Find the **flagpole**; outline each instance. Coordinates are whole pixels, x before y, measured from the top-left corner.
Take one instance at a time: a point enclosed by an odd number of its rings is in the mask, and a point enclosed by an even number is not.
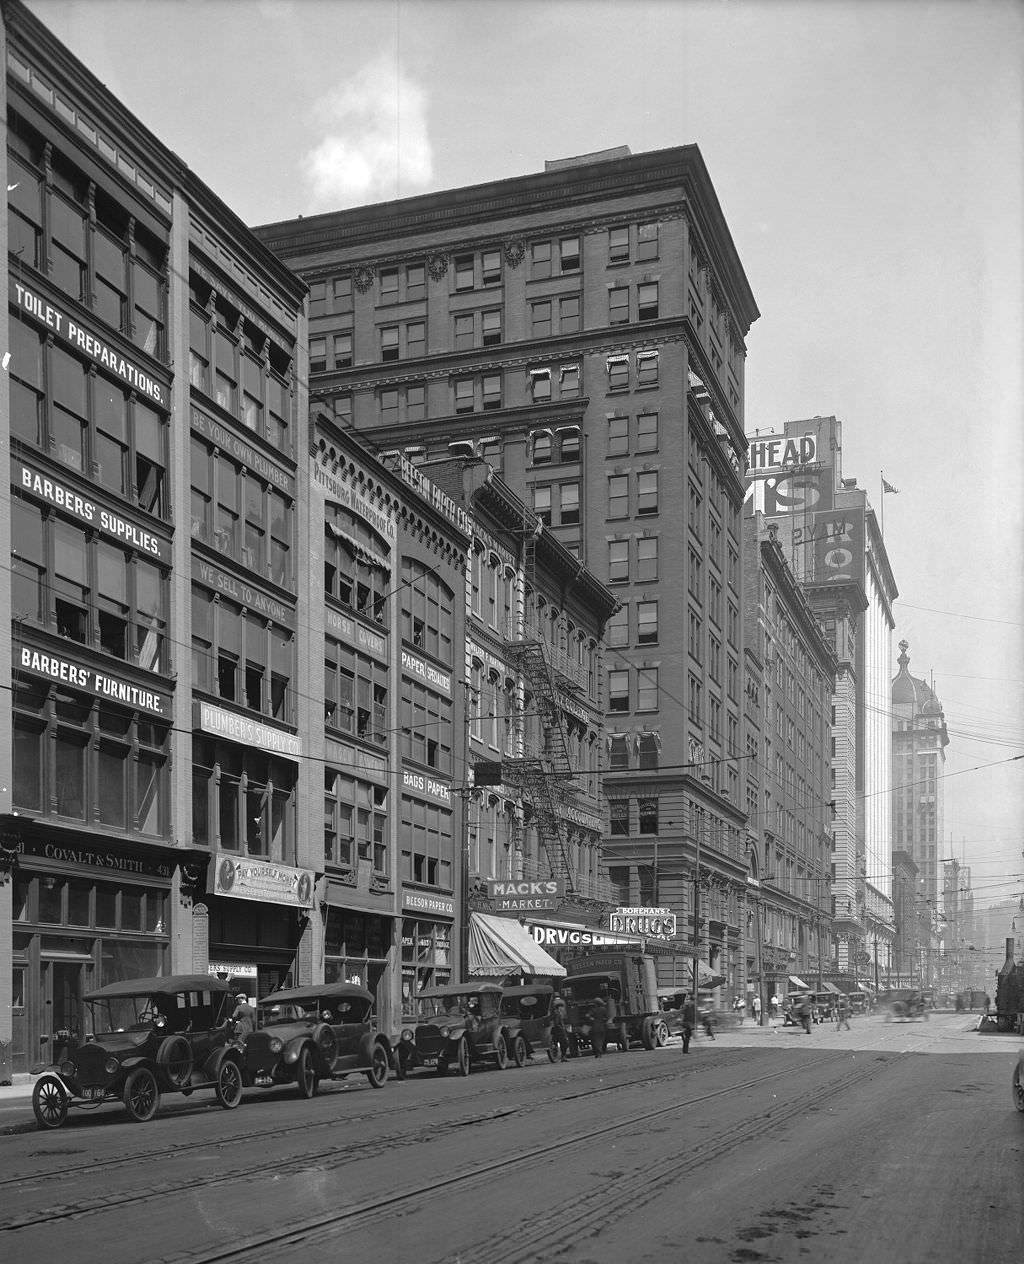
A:
[[[884,541],[884,471],[880,470],[880,534]]]

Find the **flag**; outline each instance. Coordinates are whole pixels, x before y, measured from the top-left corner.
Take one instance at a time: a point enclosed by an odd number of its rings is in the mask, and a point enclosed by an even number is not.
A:
[[[899,494],[899,489],[887,481],[883,477],[882,480],[883,493]]]

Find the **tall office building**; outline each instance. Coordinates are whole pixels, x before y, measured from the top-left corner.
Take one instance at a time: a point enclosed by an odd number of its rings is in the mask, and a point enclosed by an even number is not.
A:
[[[832,718],[833,895],[832,972],[870,985],[879,983],[891,958],[894,938],[890,793],[892,781],[892,734],[890,717],[892,606],[898,594],[876,515],[855,479],[842,477],[841,424],[834,416],[788,422],[778,431],[750,436],[750,493],[753,506],[778,526],[782,548],[838,659]]]
[[[609,624],[602,691],[608,734],[606,861],[621,905],[673,909],[684,940],[698,933],[700,953],[735,987],[745,970],[748,855],[742,731],[741,523],[747,446],[743,431],[745,337],[758,312],[701,154],[695,145],[635,155],[623,149],[547,164],[543,173],[264,226],[255,233],[310,285],[311,394],[330,408],[339,424],[412,462],[459,454],[483,457],[519,492],[564,547],[608,584],[622,604]]]

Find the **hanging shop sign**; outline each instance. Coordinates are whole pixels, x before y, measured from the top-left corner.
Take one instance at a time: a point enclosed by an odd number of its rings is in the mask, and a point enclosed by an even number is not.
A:
[[[628,934],[658,938],[673,938],[676,934],[676,915],[667,908],[637,907],[622,907],[609,914],[609,931],[618,934]]]
[[[486,884],[489,899],[497,912],[553,911],[559,904],[564,892],[564,883],[559,879],[539,880],[507,880],[487,879]]]
[[[210,871],[210,894],[312,909],[315,886],[313,871],[246,857],[238,857],[216,852]]]

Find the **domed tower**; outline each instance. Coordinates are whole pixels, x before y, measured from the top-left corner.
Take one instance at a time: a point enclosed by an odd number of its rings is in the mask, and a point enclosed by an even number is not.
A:
[[[944,752],[949,740],[942,706],[930,683],[909,673],[909,642],[900,641],[899,670],[892,683],[891,695],[893,720],[892,833],[894,852],[904,852],[917,868],[915,921],[926,921],[929,936],[942,892],[941,862],[944,857]],[[918,927],[897,928],[906,943],[913,938],[923,943]]]

